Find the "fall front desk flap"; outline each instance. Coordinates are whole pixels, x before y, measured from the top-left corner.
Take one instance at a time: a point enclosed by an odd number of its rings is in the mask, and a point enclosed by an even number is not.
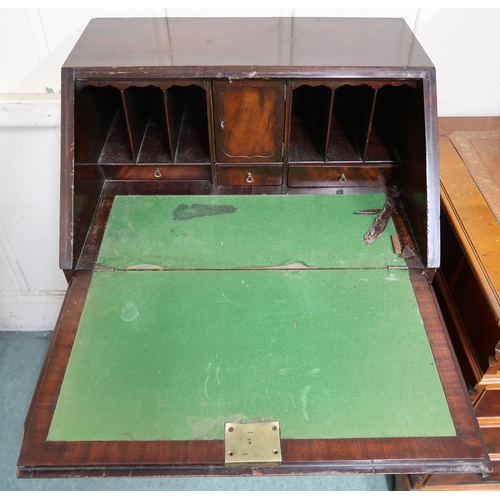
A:
[[[355,212],[382,208],[386,198],[381,194],[335,196],[119,196],[115,198],[85,306],[48,435],[48,441],[79,441],[224,439],[224,422],[280,421],[282,438],[332,438],[454,436],[455,431],[408,273],[390,241],[395,230],[391,220],[381,237],[368,247],[362,239],[377,215],[362,215]]]

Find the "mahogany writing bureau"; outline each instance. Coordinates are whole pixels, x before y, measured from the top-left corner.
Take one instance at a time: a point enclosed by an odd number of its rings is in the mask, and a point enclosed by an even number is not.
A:
[[[62,68],[61,266],[70,284],[25,425],[18,470],[20,476],[299,474],[351,472],[486,472],[490,465],[430,284],[439,262],[439,175],[434,67],[404,22],[396,19],[96,19],[90,23]]]

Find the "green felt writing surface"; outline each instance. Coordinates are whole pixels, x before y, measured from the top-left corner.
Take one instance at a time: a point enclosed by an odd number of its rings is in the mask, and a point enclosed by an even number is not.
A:
[[[349,270],[155,271],[103,271],[94,275],[47,439],[56,441],[93,440],[223,439],[223,422],[274,419],[281,421],[283,438],[332,438],[454,436],[455,432],[407,271],[376,269]]]
[[[99,266],[121,269],[158,267],[170,269],[225,269],[262,268],[276,266],[293,266],[317,268],[382,268],[402,264],[393,251],[390,235],[396,233],[391,220],[384,234],[368,248],[362,239],[377,216],[355,215],[354,211],[382,208],[386,199],[382,193],[372,194],[333,196],[324,195],[224,196],[117,196],[114,201],[97,262]]]

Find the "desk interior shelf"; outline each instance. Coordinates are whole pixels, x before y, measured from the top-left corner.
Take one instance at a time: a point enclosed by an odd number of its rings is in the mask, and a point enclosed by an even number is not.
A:
[[[207,104],[206,89],[196,85],[172,85],[165,88],[153,85],[138,86],[130,85],[121,89],[112,85],[99,86],[85,85],[75,91],[75,113],[83,118],[77,122],[86,124],[75,129],[75,160],[77,165],[97,164],[105,167],[143,165],[173,165],[177,164],[210,165]]]

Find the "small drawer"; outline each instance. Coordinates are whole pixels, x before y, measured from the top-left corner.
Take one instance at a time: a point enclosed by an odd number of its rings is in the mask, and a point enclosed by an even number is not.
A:
[[[103,166],[106,179],[119,180],[211,180],[211,172],[210,165],[150,165],[116,166]]]
[[[500,427],[500,388],[489,388],[488,385],[475,405],[475,411],[478,422],[481,427]],[[500,453],[500,440],[498,446]],[[500,429],[499,430],[499,437],[500,435]]]
[[[310,166],[299,165],[295,166],[290,166],[288,180],[289,187],[346,187],[383,186],[395,184],[396,179],[397,167],[393,165],[375,166]]]
[[[261,165],[257,166],[254,165],[250,166],[230,166],[217,166],[217,184],[223,186],[240,186],[247,185],[251,186],[278,185],[282,185],[282,165]]]

